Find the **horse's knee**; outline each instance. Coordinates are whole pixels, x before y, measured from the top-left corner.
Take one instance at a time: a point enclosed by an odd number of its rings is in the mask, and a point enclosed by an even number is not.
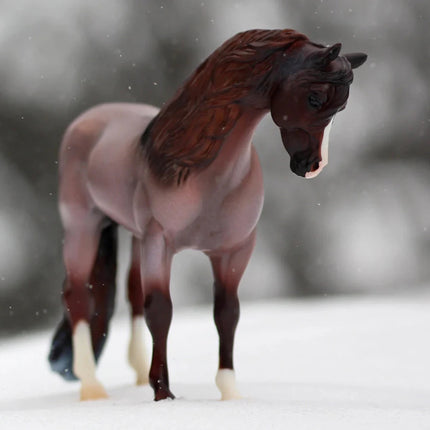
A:
[[[79,321],[83,320],[89,322],[91,321],[91,317],[93,314],[94,306],[91,293],[86,283],[71,283],[67,282],[63,292],[63,300],[72,328],[73,329]]]
[[[172,317],[172,302],[169,293],[158,289],[154,289],[149,293],[145,295],[144,308],[144,312],[147,325],[151,333],[153,341],[153,350],[152,361],[149,376],[149,382],[154,391],[154,400],[160,400],[167,398],[175,398],[169,388],[169,380],[167,362],[167,341],[168,333]]]
[[[214,318],[219,337],[219,369],[233,369],[233,348],[236,328],[239,320],[240,310],[239,300],[237,295],[236,290],[232,291],[215,284]]]
[[[158,289],[154,289],[149,293],[145,295],[144,304],[144,312],[146,321],[149,329],[154,336],[162,336],[166,335],[170,325],[172,317],[172,302],[169,293]]]
[[[238,322],[240,314],[240,303],[236,291],[230,291],[227,289],[217,288],[215,289],[214,306],[214,317],[215,323],[219,332],[234,331]]]

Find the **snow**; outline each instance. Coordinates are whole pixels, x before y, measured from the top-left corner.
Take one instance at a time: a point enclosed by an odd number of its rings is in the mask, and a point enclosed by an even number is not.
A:
[[[78,383],[66,383],[50,371],[46,359],[51,333],[45,332],[3,342],[0,351],[0,429],[72,429],[76,428],[103,429],[276,429],[430,429],[430,306],[430,294],[412,296],[295,300],[248,304],[243,304],[236,345],[236,373],[243,399],[221,402],[214,382],[217,360],[217,338],[209,307],[177,311],[174,318],[169,339],[169,363],[171,387],[178,399],[153,403],[150,387],[134,387],[134,374],[125,362],[129,332],[128,321],[120,318],[113,321],[111,335],[100,365],[98,374],[110,396],[108,400],[78,402]]]

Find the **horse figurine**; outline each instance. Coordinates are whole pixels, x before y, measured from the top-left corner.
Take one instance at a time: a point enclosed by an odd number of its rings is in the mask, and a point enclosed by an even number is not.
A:
[[[169,283],[172,256],[185,248],[199,249],[209,257],[214,274],[214,317],[219,337],[219,366],[215,381],[223,399],[238,398],[233,363],[233,342],[239,316],[238,285],[254,247],[256,227],[263,205],[263,185],[261,167],[251,139],[257,124],[270,111],[274,122],[280,129],[283,143],[290,156],[290,168],[295,174],[308,178],[316,177],[327,163],[329,129],[335,114],[345,108],[353,75],[352,70],[363,64],[367,56],[361,53],[340,55],[341,43],[326,47],[312,42],[304,35],[292,30],[252,30],[240,33],[228,40],[204,61],[162,109],[143,104],[104,104],[86,111],[69,126],[62,141],[59,158],[59,208],[64,230],[63,252],[66,274],[63,291],[65,314],[54,336],[49,358],[52,369],[67,379],[81,379],[81,400],[106,398],[106,391],[96,376],[96,364],[105,342],[114,305],[116,266],[117,226],[122,225],[132,233],[132,258],[128,279],[128,293],[132,317],[129,362],[136,372],[138,384],[150,383],[156,400],[175,398],[169,387],[166,346],[172,311]],[[143,345],[144,318],[154,343],[150,368]]]

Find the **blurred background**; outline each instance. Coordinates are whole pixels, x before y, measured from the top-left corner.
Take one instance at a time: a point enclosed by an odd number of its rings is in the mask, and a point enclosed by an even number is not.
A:
[[[61,313],[60,294],[64,273],[61,254],[62,231],[57,211],[57,153],[62,133],[75,116],[92,105],[112,101],[144,102],[161,106],[203,59],[234,33],[251,28],[295,28],[321,44],[343,43],[343,52],[365,51],[370,58],[356,73],[347,109],[337,116],[331,135],[329,164],[318,178],[310,181],[297,177],[289,170],[289,158],[282,145],[279,132],[268,116],[260,125],[253,140],[262,161],[265,178],[266,201],[259,227],[257,247],[241,285],[240,295],[244,301],[278,297],[344,294],[392,294],[426,288],[430,285],[430,25],[430,3],[418,0],[264,0],[233,1],[229,0],[184,0],[178,1],[138,0],[120,1],[56,0],[0,0],[0,335],[4,336],[55,325]],[[211,302],[211,268],[203,255],[186,251],[175,258],[172,277],[173,301],[177,307]],[[124,281],[128,254],[128,235],[121,232],[119,287],[119,312],[126,312]]]

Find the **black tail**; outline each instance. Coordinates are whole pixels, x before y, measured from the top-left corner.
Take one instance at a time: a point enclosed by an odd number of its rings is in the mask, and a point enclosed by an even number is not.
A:
[[[116,288],[117,252],[117,224],[111,224],[102,231],[98,253],[93,269],[90,280],[90,289],[94,306],[94,312],[90,323],[93,348],[96,362],[100,356],[107,338],[109,322],[113,314]],[[65,314],[56,331],[53,338],[49,355],[49,361],[52,371],[59,373],[65,380],[75,380],[77,379],[72,370],[73,362],[72,332],[69,320],[66,314]]]

